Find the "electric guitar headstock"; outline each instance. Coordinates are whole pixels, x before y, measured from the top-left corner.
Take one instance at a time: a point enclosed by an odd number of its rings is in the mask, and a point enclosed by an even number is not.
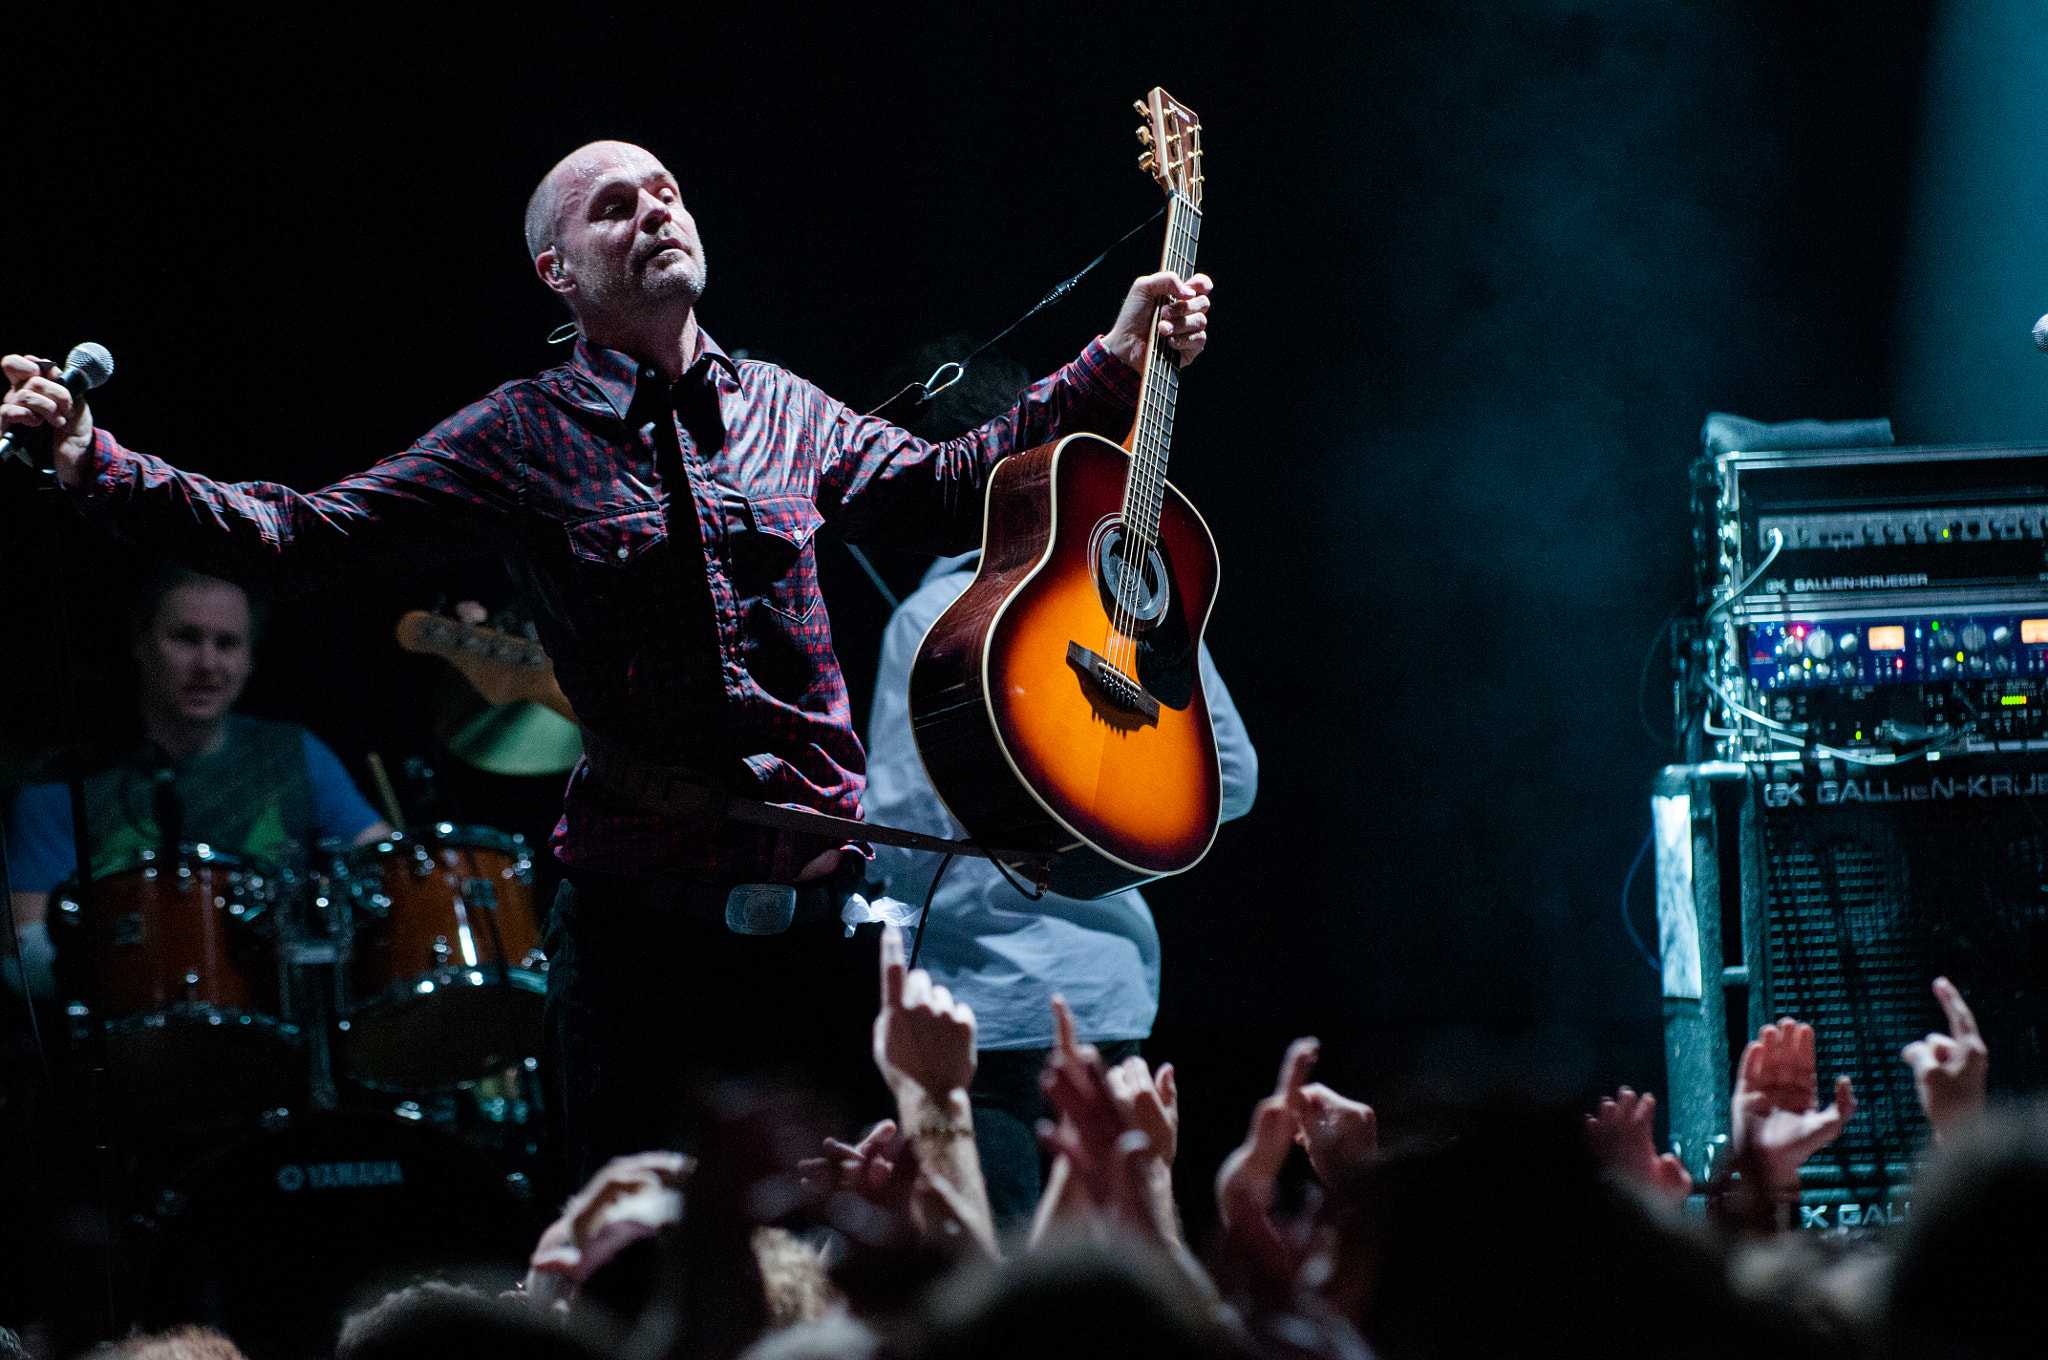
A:
[[[1134,102],[1134,108],[1142,120],[1136,135],[1146,150],[1139,156],[1139,167],[1149,173],[1169,195],[1180,194],[1198,209],[1202,200],[1202,157],[1199,115],[1156,86],[1144,99]]]
[[[574,715],[555,680],[551,661],[538,641],[422,610],[412,610],[400,619],[394,631],[400,646],[408,651],[436,656],[450,662],[490,704],[500,704],[526,700],[543,704],[574,720]]]

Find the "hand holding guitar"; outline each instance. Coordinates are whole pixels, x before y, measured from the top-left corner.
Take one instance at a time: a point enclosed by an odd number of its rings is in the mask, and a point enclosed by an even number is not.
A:
[[[1114,326],[1104,337],[1104,345],[1135,370],[1143,371],[1151,325],[1156,326],[1159,337],[1179,353],[1182,368],[1193,362],[1205,346],[1212,280],[1201,272],[1184,281],[1173,272],[1163,271],[1137,278],[1125,298]]]

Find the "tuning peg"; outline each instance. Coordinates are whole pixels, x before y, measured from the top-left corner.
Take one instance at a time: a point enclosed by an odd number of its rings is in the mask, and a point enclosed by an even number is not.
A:
[[[1138,161],[1140,169],[1148,173],[1152,172],[1156,167],[1156,159],[1151,151],[1145,151],[1139,156]]]
[[[1135,112],[1141,117],[1150,118],[1151,111],[1145,100],[1135,100],[1133,106]]]
[[[1141,125],[1136,131],[1138,141],[1144,146],[1151,147],[1155,141],[1150,127]]]

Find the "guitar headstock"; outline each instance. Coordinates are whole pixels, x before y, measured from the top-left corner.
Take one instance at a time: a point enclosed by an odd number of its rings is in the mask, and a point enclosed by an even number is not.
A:
[[[1201,125],[1197,113],[1155,86],[1143,100],[1136,101],[1133,107],[1143,121],[1137,131],[1138,141],[1147,148],[1139,157],[1140,168],[1149,173],[1169,195],[1181,194],[1199,208],[1202,196],[1202,177]]]

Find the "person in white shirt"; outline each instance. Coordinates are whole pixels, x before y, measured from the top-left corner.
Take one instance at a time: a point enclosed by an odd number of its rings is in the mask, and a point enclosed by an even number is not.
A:
[[[932,901],[918,963],[973,1012],[978,1024],[976,1075],[970,1088],[981,1160],[998,1228],[1007,1233],[1027,1223],[1041,1192],[1043,1168],[1034,1128],[1045,1112],[1037,1077],[1054,1040],[1051,996],[1060,992],[1074,1012],[1080,1039],[1098,1046],[1111,1066],[1136,1053],[1158,1013],[1161,943],[1148,905],[1135,889],[1088,902],[1048,894],[1035,902],[1022,895],[985,859],[952,860]],[[965,836],[933,790],[914,747],[908,708],[908,677],[919,645],[930,625],[972,582],[978,552],[939,560],[892,616],[884,639],[868,735],[868,782],[862,805],[870,822],[952,838]],[[1223,820],[1244,816],[1256,799],[1257,756],[1205,643],[1198,657],[1221,766]],[[870,876],[885,883],[890,896],[921,906],[941,856],[878,845]]]

